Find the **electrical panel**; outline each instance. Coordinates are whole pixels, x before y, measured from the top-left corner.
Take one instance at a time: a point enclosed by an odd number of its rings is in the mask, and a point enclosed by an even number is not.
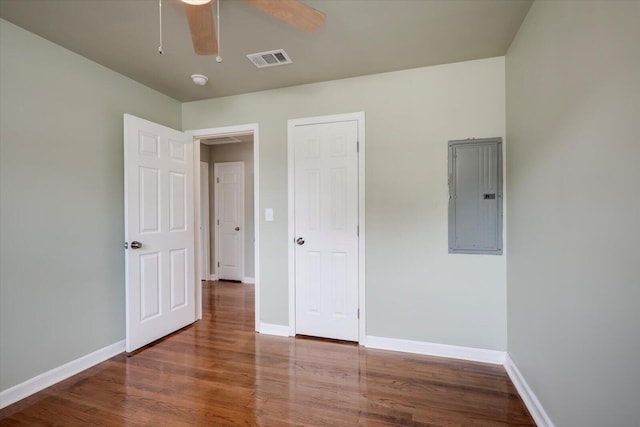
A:
[[[503,201],[502,178],[502,138],[486,138],[449,141],[448,151],[449,193],[449,253],[480,254],[502,254]]]

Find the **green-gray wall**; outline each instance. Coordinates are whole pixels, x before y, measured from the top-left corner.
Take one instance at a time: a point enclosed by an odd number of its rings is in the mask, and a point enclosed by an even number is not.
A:
[[[124,339],[123,168],[123,113],[129,113],[176,128],[180,127],[181,114],[180,103],[0,19],[0,391],[68,362]]]
[[[640,362],[640,109],[640,1],[535,1],[506,56],[507,89],[508,249],[508,352],[556,426],[640,426]]]
[[[260,125],[260,212],[273,207],[275,220],[269,223],[260,218],[260,250],[261,322],[288,326],[287,189],[287,119],[363,111],[366,115],[366,251],[367,335],[500,350],[506,350],[506,256],[470,255],[449,255],[447,243],[447,140],[505,135],[504,57],[488,59],[314,84],[183,104],[183,129],[189,130],[252,123]]]

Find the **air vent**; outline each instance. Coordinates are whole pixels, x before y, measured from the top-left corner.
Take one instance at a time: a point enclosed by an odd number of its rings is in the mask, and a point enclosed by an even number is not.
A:
[[[287,54],[282,48],[277,50],[269,51],[251,54],[246,55],[253,63],[256,67],[261,68],[282,65],[293,63]]]

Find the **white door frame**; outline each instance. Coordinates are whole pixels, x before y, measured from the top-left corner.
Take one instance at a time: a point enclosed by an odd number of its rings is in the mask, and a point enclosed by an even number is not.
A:
[[[214,128],[199,129],[184,131],[194,138],[194,164],[200,164],[200,140],[204,139],[252,133],[254,141],[253,147],[254,153],[254,257],[255,281],[255,330],[259,332],[260,322],[260,289],[261,277],[260,273],[259,238],[260,209],[259,196],[259,124],[257,123],[239,125]],[[199,271],[200,253],[199,255],[200,242],[199,229],[201,221],[200,214],[201,205],[200,194],[200,168],[194,168],[194,183],[195,187],[194,192],[195,206],[196,252],[195,257],[196,263],[195,270]],[[199,279],[196,283],[195,301],[196,309],[196,319],[202,319],[202,283]]]
[[[365,112],[361,112],[288,120],[287,142],[288,146],[288,252],[289,324],[289,335],[294,337],[296,333],[295,296],[295,243],[294,174],[294,126],[350,121],[358,121],[358,141],[359,145],[358,160],[358,219],[359,225],[358,260],[359,340],[360,345],[364,345],[366,337],[365,282],[365,164]]]
[[[209,217],[210,213],[209,208],[209,175],[208,171],[209,167],[209,163],[200,161],[200,196],[204,195],[201,201],[200,207],[201,207],[202,220],[199,226],[201,239],[200,248],[203,248],[203,252],[199,258],[204,261],[204,265],[201,268],[201,273],[204,272],[204,280],[210,280],[210,249]]]
[[[214,240],[216,273],[216,277],[220,280],[220,271],[218,265],[220,261],[220,240],[219,225],[218,221],[220,217],[219,215],[221,202],[220,193],[216,188],[214,199],[215,199],[214,206],[214,221],[216,229]],[[241,275],[240,280],[243,281],[246,276],[245,273],[245,246],[244,242],[245,236],[245,211],[244,207],[245,203],[245,192],[243,187],[242,191],[241,228],[241,240],[240,244],[241,258]],[[245,185],[244,180],[245,169],[243,161],[236,161],[232,162],[214,162],[214,179],[217,179],[220,165],[240,165],[241,169],[243,186]]]

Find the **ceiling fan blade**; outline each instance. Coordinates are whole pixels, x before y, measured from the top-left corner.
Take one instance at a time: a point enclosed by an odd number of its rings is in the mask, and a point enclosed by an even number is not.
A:
[[[213,19],[211,3],[200,5],[193,5],[184,3],[185,10],[189,25],[194,49],[196,54],[201,55],[214,55],[218,53],[218,44]]]
[[[326,17],[324,13],[313,8],[297,0],[243,0],[247,3],[273,16],[283,20],[294,26],[308,32],[315,32],[321,28],[325,21]]]

